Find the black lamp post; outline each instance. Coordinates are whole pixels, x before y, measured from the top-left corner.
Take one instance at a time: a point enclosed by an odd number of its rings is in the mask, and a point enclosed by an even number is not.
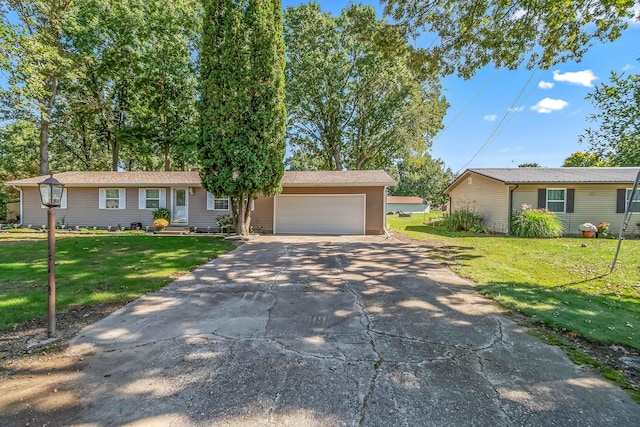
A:
[[[49,178],[38,184],[39,186],[41,201],[43,205],[48,207],[48,302],[48,308],[47,312],[48,326],[48,337],[51,338],[55,337],[56,330],[55,325],[55,234],[55,207],[59,207],[61,203],[64,185],[55,179],[52,173]]]

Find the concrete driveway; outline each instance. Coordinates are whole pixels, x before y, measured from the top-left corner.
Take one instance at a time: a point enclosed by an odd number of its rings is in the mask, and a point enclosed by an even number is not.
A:
[[[639,426],[640,408],[621,390],[600,377],[571,363],[561,350],[541,343],[513,322],[494,311],[490,302],[477,294],[473,285],[434,263],[408,245],[378,237],[287,237],[263,236],[210,263],[155,293],[145,296],[82,331],[68,352],[83,355],[87,366],[59,391],[76,395],[79,403],[58,414],[59,423],[75,425],[227,425],[250,426],[273,425],[310,426]]]

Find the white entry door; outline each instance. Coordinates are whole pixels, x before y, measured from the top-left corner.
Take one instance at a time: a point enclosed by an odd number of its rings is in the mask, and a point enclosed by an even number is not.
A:
[[[188,193],[186,188],[173,188],[172,191],[172,207],[171,214],[172,220],[170,221],[174,224],[188,224]]]

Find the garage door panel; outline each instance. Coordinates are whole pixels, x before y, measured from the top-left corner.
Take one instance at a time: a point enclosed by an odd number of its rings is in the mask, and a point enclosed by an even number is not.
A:
[[[275,210],[275,233],[280,234],[364,234],[365,228],[365,194],[350,194],[348,195],[282,195],[276,197]]]

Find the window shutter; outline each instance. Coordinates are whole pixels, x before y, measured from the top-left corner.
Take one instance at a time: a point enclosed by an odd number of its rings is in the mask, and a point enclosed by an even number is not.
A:
[[[566,213],[574,213],[574,205],[575,193],[575,189],[567,189],[566,194]]]
[[[626,207],[626,189],[617,189],[617,202],[616,213],[625,213]]]
[[[542,189],[538,189],[538,209],[545,209],[546,207],[546,188],[540,188]]]
[[[214,208],[214,200],[213,195],[209,192],[207,192],[207,210],[213,210]]]
[[[139,189],[139,209],[145,209],[146,207],[146,190],[144,189]]]
[[[159,206],[162,208],[166,208],[166,189],[160,189],[159,192],[160,197]]]
[[[119,189],[119,209],[126,209],[126,190],[124,189]]]
[[[99,189],[99,209],[106,209],[106,190],[104,189]]]

